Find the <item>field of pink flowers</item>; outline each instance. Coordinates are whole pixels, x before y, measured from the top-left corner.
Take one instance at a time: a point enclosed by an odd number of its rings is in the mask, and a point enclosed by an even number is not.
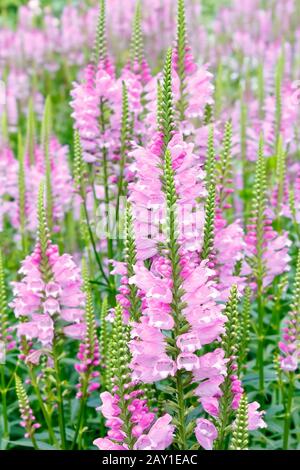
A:
[[[300,98],[300,0],[170,0],[2,1],[0,7],[0,450],[74,450],[300,450]]]

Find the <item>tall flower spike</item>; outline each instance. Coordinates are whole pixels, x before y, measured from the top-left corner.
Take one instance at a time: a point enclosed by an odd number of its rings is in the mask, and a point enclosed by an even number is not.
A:
[[[84,192],[83,182],[83,179],[84,163],[82,155],[82,150],[79,133],[76,129],[74,132],[74,162],[73,167],[75,187],[78,192],[79,190],[79,194],[83,194],[81,193]]]
[[[227,365],[227,374],[224,381],[221,386],[222,395],[219,402],[218,436],[216,447],[218,449],[223,449],[226,443],[227,434],[232,415],[232,409],[234,397],[240,399],[240,390],[237,386],[239,381],[236,375],[237,366],[236,361],[237,350],[238,332],[239,325],[238,320],[238,293],[237,286],[233,285],[231,289],[230,294],[225,311],[227,318],[225,325],[226,332],[222,339],[222,348],[225,353],[225,358],[228,360]]]
[[[205,170],[206,174],[205,178],[206,182],[206,187],[208,191],[211,185],[211,184],[215,183],[216,175],[215,176],[216,160],[215,150],[214,137],[214,126],[210,124],[208,138],[207,151],[205,165]]]
[[[50,241],[50,237],[49,230],[47,224],[47,218],[44,203],[44,196],[45,188],[42,182],[39,188],[38,199],[38,239],[40,247],[41,253],[41,271],[43,278],[47,283],[50,278],[51,274],[50,273],[50,269],[46,252]]]
[[[180,83],[179,87],[179,91],[180,95],[177,104],[177,108],[179,112],[179,117],[182,122],[185,118],[185,111],[187,107],[186,92],[185,94],[186,86],[186,81],[185,83],[186,75],[185,70],[186,66],[185,61],[187,44],[186,29],[185,9],[184,0],[178,0],[177,19],[177,37],[176,41],[177,63],[177,71]]]
[[[46,99],[43,116],[42,124],[41,143],[42,141],[43,150],[45,165],[46,179],[45,183],[46,189],[46,202],[47,220],[48,226],[51,231],[53,223],[53,200],[51,182],[51,170],[50,147],[50,140],[52,129],[52,105],[50,95]]]
[[[132,30],[132,34],[130,48],[130,54],[131,66],[133,67],[137,64],[141,65],[143,58],[143,36],[141,26],[141,4],[140,0],[137,0],[136,7],[133,22]]]
[[[154,413],[150,412],[145,395],[144,390],[138,387],[138,383],[131,381],[131,372],[128,366],[130,361],[130,353],[128,348],[128,344],[130,335],[130,329],[123,321],[123,314],[121,306],[118,304],[115,310],[115,316],[111,338],[110,361],[112,384],[111,392],[104,392],[100,395],[102,402],[100,409],[105,417],[107,427],[110,428],[105,438],[96,439],[94,443],[101,450],[119,450],[130,449],[141,450],[145,449],[152,450],[162,450],[167,448],[172,442],[174,426],[170,425],[171,417],[167,413],[153,423],[155,417]]]
[[[161,115],[161,121],[160,123],[161,127],[160,131],[162,132],[163,136],[163,153],[164,153],[170,140],[171,140],[174,129],[173,99],[172,96],[172,50],[170,47],[167,52],[165,64],[164,69],[164,73],[162,89]]]
[[[277,165],[276,169],[277,177],[277,198],[276,217],[280,217],[284,195],[285,176],[286,172],[286,153],[283,147],[282,135],[280,135],[278,139],[278,143],[276,151]]]
[[[248,402],[246,394],[243,394],[240,401],[238,409],[236,415],[236,419],[233,425],[232,437],[230,446],[230,450],[248,450],[249,439],[248,424]]]
[[[106,27],[105,0],[100,0],[100,4],[96,35],[96,40],[95,44],[93,62],[97,64],[100,61],[104,63],[107,58],[107,48],[106,31]]]
[[[256,165],[255,178],[253,196],[252,211],[253,223],[255,223],[255,229],[256,253],[254,267],[254,274],[258,283],[262,283],[262,279],[265,271],[265,267],[263,262],[264,246],[265,246],[264,241],[265,214],[266,208],[266,189],[267,185],[266,176],[266,164],[264,156],[264,144],[262,134],[259,142],[258,159]]]
[[[35,160],[35,146],[36,142],[35,141],[36,137],[35,134],[36,130],[36,126],[34,108],[33,102],[32,98],[30,98],[28,106],[27,126],[26,133],[26,154],[30,165],[33,165]]]
[[[116,206],[116,220],[119,221],[120,199],[124,194],[124,173],[126,161],[126,156],[128,152],[130,133],[129,112],[128,95],[127,88],[125,83],[123,80],[122,85],[122,112],[120,136],[120,169],[118,181],[117,208]]]
[[[266,190],[267,186],[266,177],[266,164],[264,156],[264,144],[263,137],[261,134],[259,143],[258,158],[256,165],[252,210],[252,218],[247,235],[247,239],[253,246],[253,256],[249,261],[251,265],[253,273],[257,291],[258,319],[258,352],[257,357],[259,369],[260,383],[261,394],[264,388],[264,369],[263,365],[264,355],[264,314],[263,293],[264,289],[263,284],[266,268],[264,256],[265,250],[265,222],[266,200]]]
[[[209,259],[213,249],[214,241],[215,215],[216,191],[216,182],[215,172],[216,162],[215,158],[214,137],[214,129],[212,124],[209,129],[208,142],[207,155],[205,164],[206,178],[206,187],[208,194],[206,201],[205,208],[205,220],[203,234],[203,246],[201,254],[201,259]]]
[[[77,398],[81,398],[85,400],[88,395],[100,387],[99,378],[99,373],[96,369],[100,363],[100,355],[95,316],[94,311],[92,294],[89,283],[87,268],[83,259],[82,270],[82,275],[84,282],[84,288],[86,304],[85,311],[85,325],[86,329],[84,341],[80,345],[77,357],[80,362],[75,365],[75,369],[80,375],[80,381],[77,386],[78,391],[77,394]]]
[[[102,301],[100,316],[100,329],[99,338],[100,356],[101,360],[100,364],[101,370],[101,383],[103,390],[107,390],[108,386],[108,382],[107,371],[109,354],[108,353],[109,343],[108,326],[107,322],[106,317],[108,313],[108,306],[107,297],[104,297]]]
[[[172,166],[171,153],[168,149],[165,154],[164,175],[164,189],[166,197],[167,209],[167,243],[171,267],[172,289],[172,314],[174,321],[173,335],[168,341],[169,346],[173,352],[173,359],[176,360],[181,351],[178,346],[177,339],[179,334],[186,333],[189,329],[189,325],[183,313],[184,304],[182,298],[184,292],[182,286],[179,246],[177,239],[178,233],[177,229],[176,210],[176,202],[178,198],[175,187],[174,172]],[[183,369],[178,369],[173,377],[171,377],[172,384],[170,388],[172,391],[169,398],[171,406],[175,411],[175,416],[173,421],[176,427],[176,435],[175,439],[177,444],[180,449],[186,449],[187,441],[193,430],[193,422],[187,425],[187,419],[191,410],[188,406],[186,395],[186,387],[190,387],[191,379],[191,373],[187,372]]]
[[[205,207],[205,218],[203,234],[203,247],[201,253],[201,260],[210,259],[213,250],[214,244],[215,215],[216,188],[215,183],[212,182],[209,187]]]
[[[228,200],[226,204],[226,199],[231,192],[231,188],[228,187],[232,182],[231,178],[232,166],[232,124],[230,120],[225,123],[225,128],[223,140],[223,147],[219,164],[218,189],[218,208],[221,210],[230,208],[231,206],[228,202]]]
[[[127,447],[132,450],[134,443],[134,439],[132,433],[133,424],[130,420],[130,413],[127,407],[126,398],[129,391],[125,384],[130,384],[130,372],[128,366],[130,359],[128,347],[129,337],[129,331],[128,327],[124,325],[122,309],[118,304],[115,309],[115,316],[112,333],[110,340],[110,369],[109,373],[112,381],[112,392],[117,392],[118,396],[113,402],[116,412],[111,416],[117,416],[118,420],[114,423],[110,419],[110,424],[111,429],[108,433],[108,436],[114,438],[118,441],[124,441]],[[107,392],[103,392],[102,397],[103,404],[105,407],[105,399]],[[104,417],[109,418],[104,410]]]
[[[51,243],[48,230],[44,205],[44,187],[41,183],[38,198],[38,238],[33,252],[24,259],[20,271],[23,280],[13,283],[14,297],[10,305],[14,309],[15,317],[26,317],[17,326],[17,333],[19,337],[25,336],[29,340],[35,339],[44,347],[52,349],[54,339],[61,336],[62,331],[66,335],[78,339],[82,339],[85,329],[83,321],[84,313],[84,296],[81,289],[82,281],[81,274],[71,256],[67,254],[60,255],[57,246]],[[64,327],[65,322],[70,323]]]
[[[287,372],[292,372],[297,370],[299,366],[300,356],[300,249],[298,252],[297,265],[293,293],[293,298],[290,310],[285,320],[285,325],[283,329],[283,340],[278,344],[281,351],[280,362],[281,369]]]
[[[8,321],[7,304],[7,300],[5,283],[4,274],[4,270],[2,254],[1,249],[0,252],[0,342],[5,343],[6,343],[7,335]],[[0,345],[0,364],[2,363],[1,359],[1,353],[5,354],[5,353],[4,349],[3,352]]]
[[[31,439],[35,448],[37,447],[34,435],[36,429],[40,428],[40,424],[36,422],[36,419],[30,406],[29,399],[20,377],[16,375],[15,377],[16,391],[17,396],[18,400],[21,417],[21,426],[26,430],[25,437]]]
[[[132,211],[131,207],[129,203],[127,203],[125,218],[125,259],[127,270],[127,277],[130,278],[134,275],[134,267],[136,263],[137,259],[133,221]],[[133,284],[131,282],[128,286],[129,290],[128,297],[130,304],[129,311],[131,320],[138,321],[140,314],[140,300],[138,296],[138,292],[137,287]]]
[[[26,235],[26,191],[25,172],[24,155],[24,151],[21,133],[19,131],[18,138],[18,153],[19,167],[18,178],[19,200],[19,211],[20,229],[22,241],[22,249],[25,254],[27,250]]]

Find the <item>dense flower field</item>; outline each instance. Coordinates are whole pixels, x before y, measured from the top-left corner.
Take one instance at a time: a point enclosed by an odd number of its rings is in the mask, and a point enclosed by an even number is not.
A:
[[[300,449],[300,250],[300,0],[111,0],[68,2],[30,2],[4,2],[0,10],[0,449],[7,449],[194,450]]]

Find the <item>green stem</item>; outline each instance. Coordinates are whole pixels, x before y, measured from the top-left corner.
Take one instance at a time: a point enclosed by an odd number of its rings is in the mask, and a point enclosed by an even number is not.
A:
[[[5,385],[5,376],[4,365],[0,365],[1,375],[1,387],[2,405],[3,425],[3,438],[5,439],[9,439],[8,415],[7,410],[7,389]]]
[[[79,412],[78,417],[78,419],[75,433],[71,449],[74,450],[77,441],[78,435],[81,435],[83,419],[84,418],[86,403],[87,399],[87,395],[88,377],[84,381],[82,393],[83,394],[81,399]]]
[[[283,441],[283,448],[284,450],[288,450],[289,437],[291,424],[291,414],[293,401],[294,389],[294,375],[291,371],[291,373],[289,373],[289,382],[288,395],[287,402],[285,408],[284,428]]]
[[[107,152],[105,148],[103,151],[103,166],[104,188],[105,195],[106,217],[106,221],[107,251],[108,259],[114,259],[113,242],[110,232],[110,212],[108,180],[108,171]],[[115,305],[115,297],[114,293],[115,289],[115,280],[113,275],[109,272],[109,284],[111,287],[109,294],[110,305],[113,306]]]
[[[89,216],[87,208],[85,199],[83,197],[83,204],[84,212],[88,230],[89,235],[93,250],[95,255],[96,261],[103,276],[103,277],[107,283],[109,283],[109,279],[104,271],[101,260],[97,251],[96,245],[92,230],[91,228]]]
[[[37,444],[37,442],[34,435],[31,435],[31,439],[33,446],[35,450],[39,450],[39,448]]]
[[[106,217],[106,221],[107,251],[108,259],[114,259],[113,241],[110,235],[110,199],[109,195],[108,174],[108,156],[107,149],[103,148],[102,152],[103,158],[103,180],[105,199]],[[111,306],[115,306],[115,280],[113,275],[109,271],[109,284],[111,287],[109,294],[109,298]],[[101,129],[104,134],[106,126],[104,115],[105,115],[104,103],[101,99],[100,108],[100,123]]]
[[[61,446],[62,450],[66,450],[66,438],[65,427],[64,408],[63,401],[62,388],[60,376],[59,362],[57,356],[57,352],[54,352],[54,368],[56,377],[57,393],[58,415],[59,426],[61,439]]]
[[[263,292],[263,288],[261,279],[259,279],[257,283],[258,288],[257,293],[258,317],[258,352],[257,357],[259,372],[259,386],[260,394],[264,397],[264,315]]]
[[[38,400],[40,408],[44,417],[48,430],[50,442],[51,445],[54,445],[58,446],[58,442],[57,441],[52,427],[51,416],[50,416],[46,407],[44,403],[43,397],[41,395],[39,387],[34,373],[32,369],[30,367],[29,372],[31,383],[35,391],[36,396]]]

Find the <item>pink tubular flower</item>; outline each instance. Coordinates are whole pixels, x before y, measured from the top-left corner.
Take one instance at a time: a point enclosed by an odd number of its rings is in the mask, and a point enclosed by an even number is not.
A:
[[[82,331],[82,324],[84,316],[84,296],[81,290],[82,282],[80,272],[69,254],[59,255],[57,246],[48,241],[46,252],[42,254],[40,242],[38,242],[32,254],[26,257],[19,272],[23,277],[22,281],[13,283],[14,298],[11,304],[16,317],[25,317],[29,321],[20,323],[17,327],[18,337],[24,336],[28,339],[37,339],[45,347],[51,347],[55,331],[55,323],[60,319],[74,324],[66,327],[65,333],[74,337],[74,332],[69,332],[68,328],[76,328],[77,332],[75,336],[78,337],[78,330]],[[47,262],[48,270],[47,275],[40,265]]]
[[[196,424],[195,433],[198,443],[206,450],[212,450],[214,441],[217,437],[218,433],[216,428],[212,422],[206,419],[202,418],[198,419],[197,418]]]
[[[126,447],[122,445],[116,444],[111,440],[107,438],[98,438],[93,441],[93,444],[98,447],[99,450],[127,450],[127,447]]]
[[[265,422],[264,422],[262,418],[265,412],[263,411],[258,411],[258,409],[260,405],[256,402],[253,402],[248,404],[248,430],[251,431],[255,430],[259,428],[266,428],[267,426]]]
[[[140,436],[136,442],[134,448],[136,450],[163,450],[170,446],[172,442],[173,438],[174,426],[170,424],[172,419],[172,417],[168,414],[166,414],[156,420],[152,426],[148,433]]]
[[[136,450],[148,449],[159,450],[164,450],[172,443],[174,426],[170,425],[171,420],[171,416],[165,415],[155,421],[155,415],[149,409],[146,401],[142,396],[144,392],[136,387],[134,383],[127,384],[128,392],[125,396],[126,404],[130,417],[130,421],[131,435],[135,442],[133,448]],[[117,385],[113,389],[113,394],[109,392],[103,392],[100,396],[102,403],[99,409],[106,419],[106,425],[109,429],[107,437],[95,440],[94,443],[101,450],[124,450],[129,448],[126,442],[127,436],[123,429],[124,422],[122,418],[121,404]]]

